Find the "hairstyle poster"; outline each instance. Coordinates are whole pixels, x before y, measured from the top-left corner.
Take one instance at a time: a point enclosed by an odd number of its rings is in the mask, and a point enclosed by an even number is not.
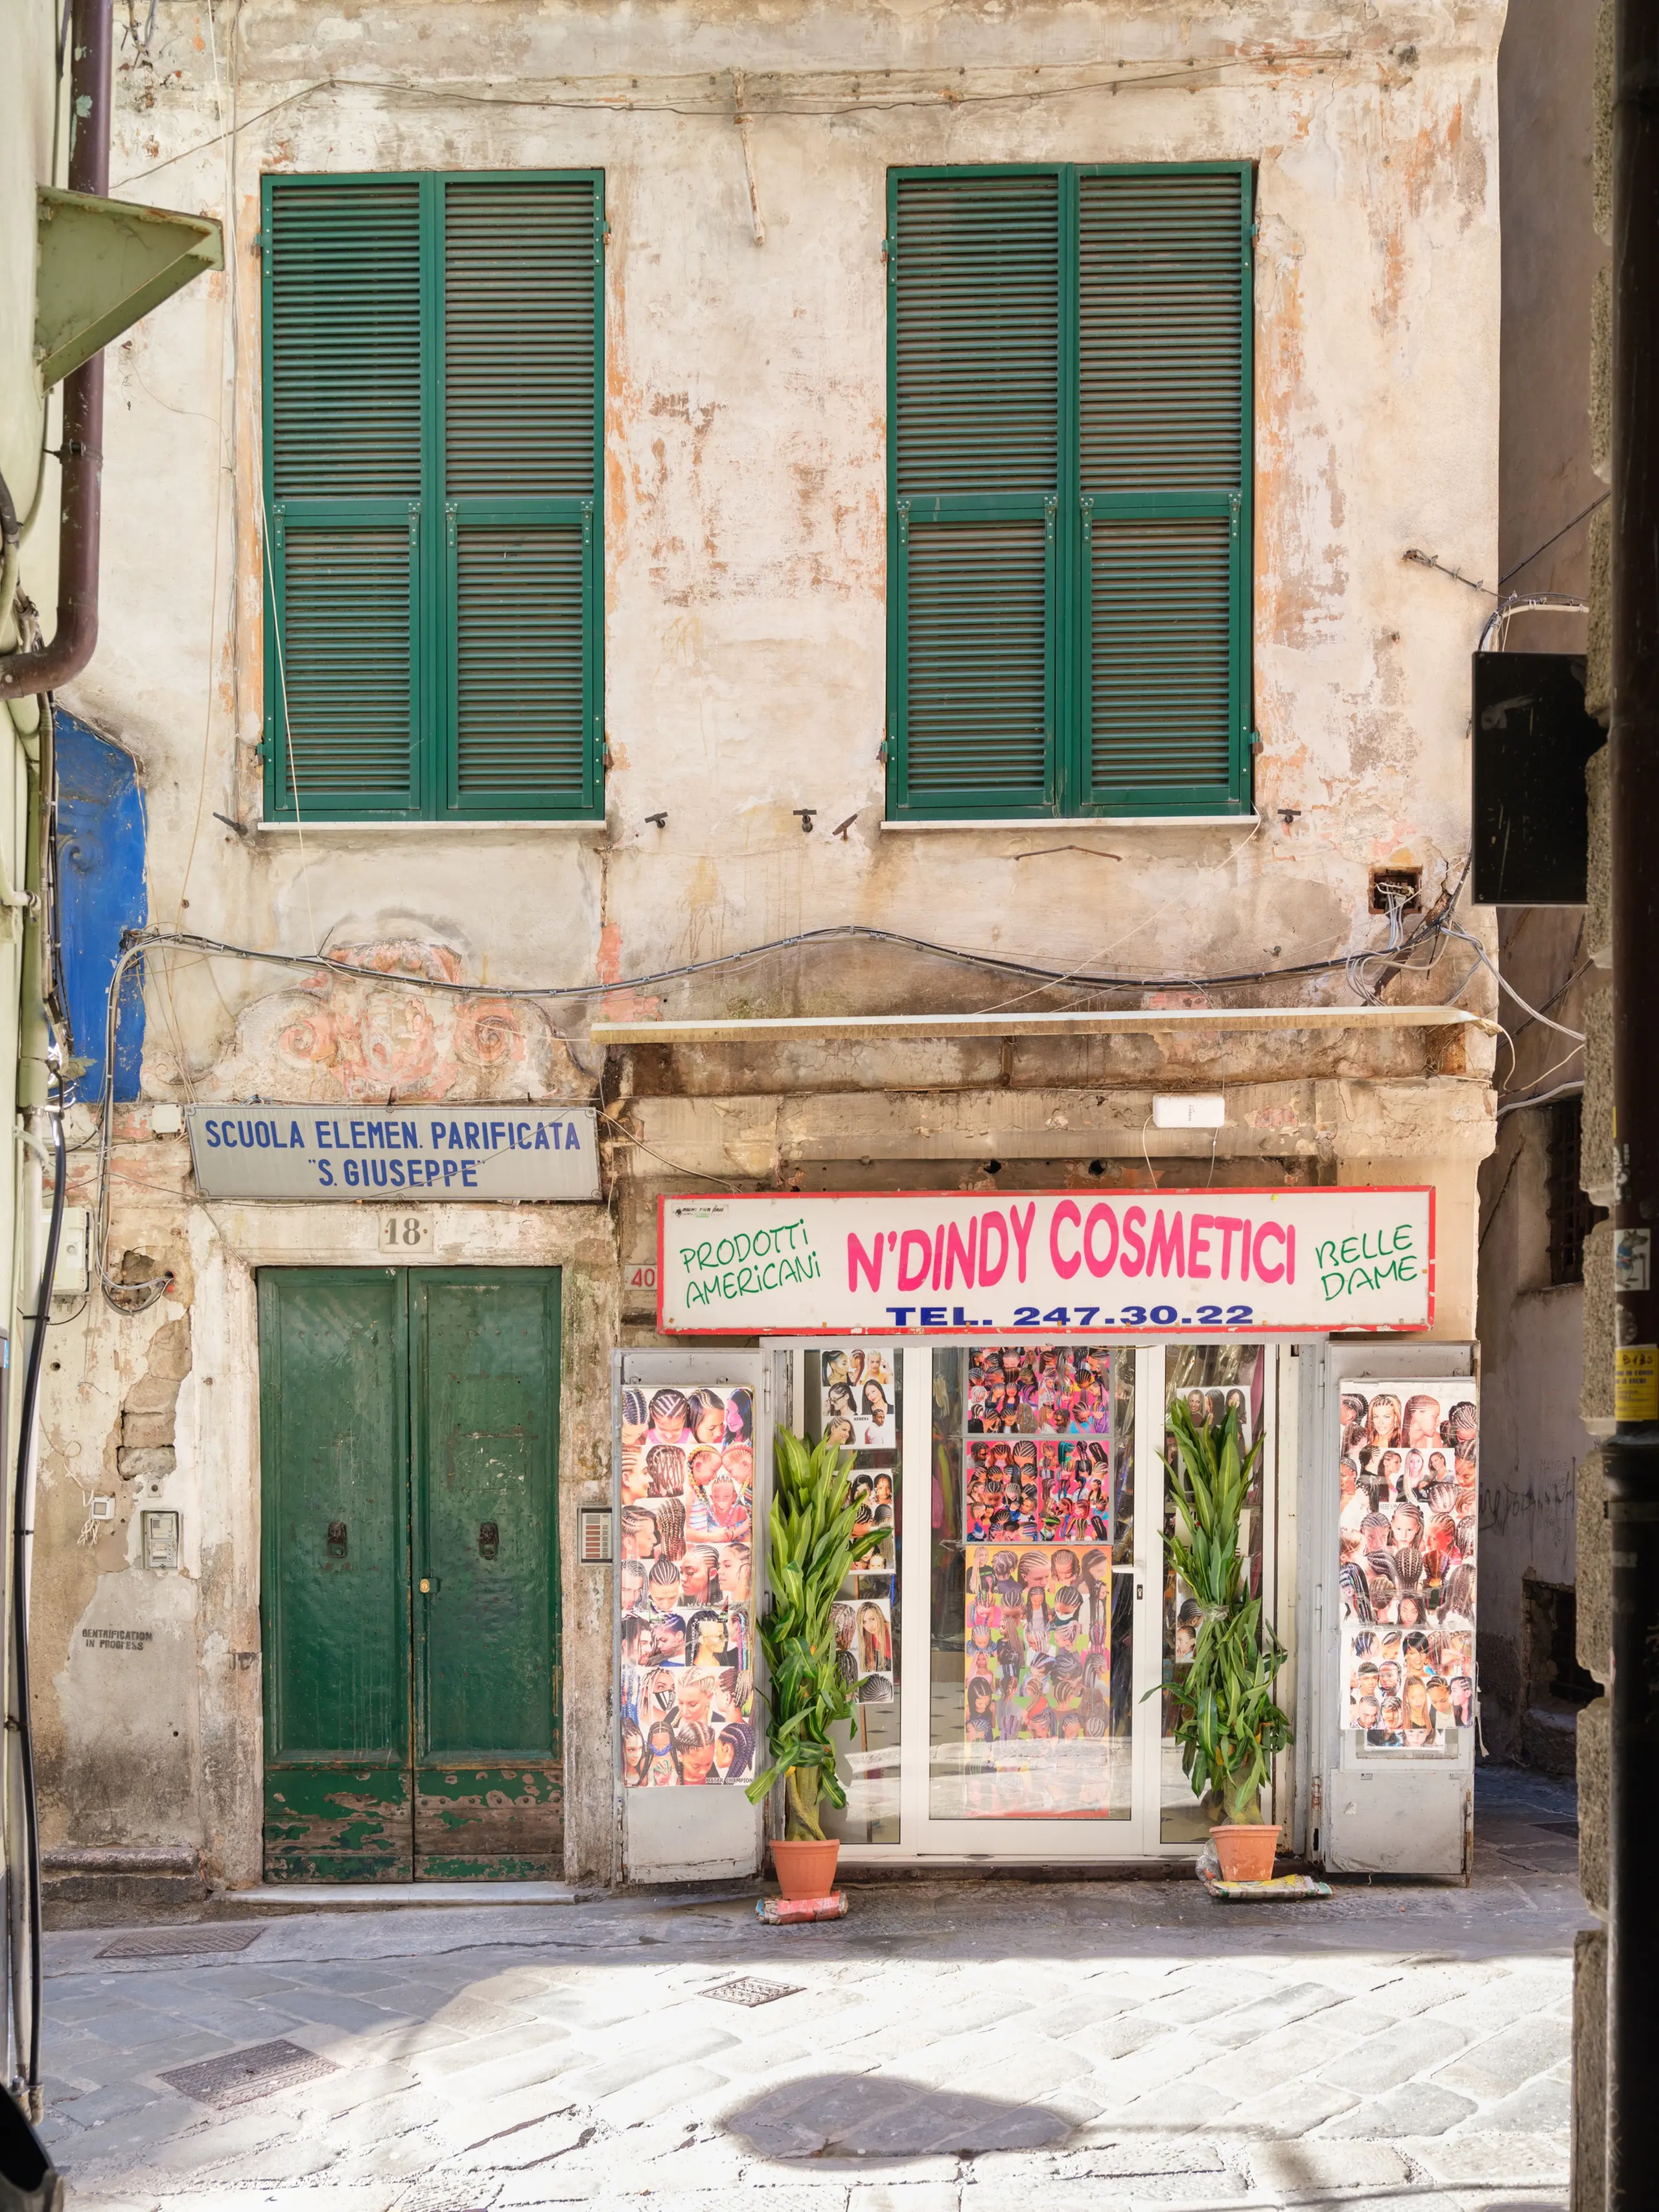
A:
[[[848,1497],[855,1510],[852,1534],[856,1539],[875,1531],[881,1542],[860,1560],[857,1571],[858,1576],[891,1575],[896,1568],[896,1486],[894,1468],[885,1466],[872,1469],[855,1468],[849,1480]]]
[[[1342,1690],[1346,1727],[1364,1732],[1368,1745],[1385,1751],[1435,1747],[1451,1729],[1474,1724],[1479,1404],[1475,1382],[1463,1377],[1387,1383],[1361,1379],[1341,1382],[1339,1468]]]
[[[969,1349],[964,1446],[965,1540],[1110,1544],[1112,1522],[1112,1354],[1108,1348],[1012,1345]]]
[[[894,1349],[887,1345],[825,1350],[822,1354],[823,1440],[857,1450],[896,1450],[898,1445]]]
[[[859,1539],[876,1531],[880,1541],[861,1559],[847,1593],[890,1598],[890,1578],[896,1574],[898,1528],[900,1448],[896,1346],[873,1344],[830,1348],[809,1357],[805,1413],[808,1436],[855,1454],[848,1480],[848,1497],[855,1510],[852,1534]],[[867,1702],[883,1701],[876,1693]]]
[[[890,1598],[884,1594],[880,1596],[863,1595],[838,1599],[832,1607],[832,1624],[836,1638],[837,1674],[844,1685],[855,1692],[860,1705],[885,1705],[894,1702],[893,1631]]]
[[[965,1692],[966,1788],[970,1812],[981,1815],[1108,1811],[1109,1787],[1106,1762],[1099,1756],[1109,1727],[1109,1656],[1112,1572],[1109,1550],[1103,1547],[969,1545],[965,1548]]]
[[[745,1387],[692,1389],[626,1387],[622,1396],[620,1553],[617,1573],[621,1615],[619,1695],[624,1784],[631,1788],[748,1783],[757,1770],[752,1670],[752,1547],[753,1441],[751,1392]]]
[[[966,1427],[969,1437],[1007,1435],[1097,1436],[1109,1439],[1111,1430],[1111,1352],[1106,1347],[1005,1345],[969,1348]]]

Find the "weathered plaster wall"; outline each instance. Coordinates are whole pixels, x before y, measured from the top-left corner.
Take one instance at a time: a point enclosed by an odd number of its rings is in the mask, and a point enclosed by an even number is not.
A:
[[[227,167],[245,241],[262,168],[597,165],[608,179],[607,729],[614,756],[605,832],[343,833],[231,838],[210,811],[258,816],[259,570],[251,494],[259,301],[255,256],[138,331],[116,366],[109,480],[142,472],[140,496],[114,497],[107,645],[83,691],[131,734],[150,763],[155,914],[241,940],[301,945],[417,908],[431,935],[459,939],[486,981],[619,975],[843,919],[1155,974],[1326,957],[1375,941],[1365,870],[1397,856],[1421,864],[1431,890],[1466,848],[1465,660],[1479,605],[1462,586],[1400,557],[1412,545],[1482,575],[1495,563],[1497,178],[1492,56],[1501,8],[1354,8],[1134,10],[1115,6],[653,9],[649,31],[627,9],[285,5],[248,13],[235,49],[240,114],[282,105],[225,149],[197,9],[161,7],[151,106],[125,111],[114,173],[185,204],[223,204]],[[1257,329],[1259,825],[1254,831],[1123,829],[1032,866],[1032,834],[884,834],[880,828],[884,685],[885,169],[893,162],[1243,155],[1260,161]],[[866,1003],[871,988],[939,996],[948,980],[844,956],[756,970],[743,983],[757,1004]],[[199,968],[176,981],[181,1045],[197,1066],[258,978]],[[726,70],[747,74],[765,245],[753,241]],[[165,482],[170,558],[154,560],[156,479]],[[789,809],[824,810],[807,837]]]
[[[1503,240],[1499,553],[1506,591],[1588,596],[1590,527],[1583,513],[1606,489],[1593,469],[1589,418],[1591,301],[1604,282],[1608,252],[1594,224],[1592,167],[1595,120],[1592,85],[1598,0],[1510,0],[1499,55],[1498,82]],[[1586,632],[1583,617],[1517,618],[1510,638],[1516,649],[1582,650]]]
[[[135,1276],[171,1267],[175,1290],[136,1322],[94,1302],[54,1334],[41,1466],[35,1629],[40,1650],[64,1655],[36,1689],[46,1846],[183,1843],[198,1849],[206,1876],[239,1885],[259,1880],[261,1825],[258,1424],[256,1273],[259,1267],[382,1265],[377,1209],[191,1204],[185,1140],[151,1135],[145,1109],[120,1114],[111,1247]],[[432,1265],[561,1267],[563,1337],[558,1478],[563,1594],[567,1859],[569,1873],[611,1876],[614,1841],[609,1752],[610,1587],[608,1572],[577,1563],[577,1509],[610,1497],[609,1352],[617,1335],[615,1248],[605,1210],[586,1206],[468,1208],[434,1206]],[[159,1395],[187,1360],[178,1389],[173,1467],[148,1449],[135,1467],[120,1441],[136,1396]],[[149,1504],[181,1512],[183,1570],[177,1575],[142,1569],[137,1515]],[[113,1522],[89,1519],[92,1496],[115,1498]],[[76,1202],[89,1195],[84,1175],[71,1191]]]
[[[705,1096],[635,1088],[618,1105],[619,1120],[640,1146],[617,1156],[621,1253],[626,1261],[654,1249],[651,1209],[659,1188],[690,1189],[690,1176],[822,1189],[1145,1188],[1151,1181],[1255,1187],[1309,1183],[1434,1184],[1436,1190],[1437,1279],[1434,1338],[1466,1342],[1474,1332],[1476,1170],[1492,1140],[1487,1092],[1474,1084],[1375,1080],[1229,1085],[1227,1125],[1195,1159],[1191,1134],[1151,1130],[1152,1088],[1131,1079],[1097,1088],[1086,1076],[1090,1041],[1079,1042],[1071,1082],[1019,1080],[998,1090],[963,1084],[925,1091],[895,1067],[889,1089],[811,1091],[793,1085]],[[665,1160],[684,1172],[665,1176]]]
[[[1595,1414],[1579,1387],[1588,1307],[1583,1285],[1550,1285],[1548,1194],[1549,1105],[1506,1111],[1498,1123],[1496,1146],[1480,1169],[1479,1330],[1482,1355],[1481,1581],[1479,1640],[1483,1725],[1489,1750],[1501,1757],[1521,1749],[1526,1695],[1525,1578],[1569,1587],[1577,1580],[1579,1471],[1595,1449]],[[1499,958],[1504,976],[1528,1003],[1572,1030],[1595,1024],[1607,979],[1593,963],[1583,909],[1501,909]],[[1504,1054],[1504,1094],[1516,1101],[1583,1080],[1585,1057],[1571,1039],[1523,1014],[1511,1001],[1504,1012],[1514,1048]],[[1592,1185],[1595,1141],[1587,1111],[1582,1176]],[[1599,1245],[1593,1236],[1585,1253],[1586,1276],[1594,1274]]]
[[[1571,1588],[1577,1574],[1577,1473],[1595,1446],[1579,1416],[1576,1373],[1582,1360],[1583,1293],[1581,1285],[1550,1285],[1548,1261],[1547,1124],[1542,1113],[1521,1112],[1504,1118],[1494,1152],[1480,1171],[1489,1192],[1482,1213],[1479,1313],[1483,1387],[1480,1512],[1480,1600],[1478,1628],[1482,1728],[1487,1750],[1499,1759],[1525,1752],[1522,1725],[1529,1687],[1525,1585],[1528,1579]]]
[[[63,179],[68,155],[54,131],[60,104],[56,64],[58,11],[51,0],[14,0],[0,12],[0,465],[21,531],[16,597],[0,610],[0,651],[16,650],[29,617],[26,600],[39,607],[50,630],[58,587],[58,470],[45,450],[54,443],[55,409],[43,392],[33,356],[38,186]],[[42,714],[38,701],[15,700],[0,712],[0,855],[8,890],[26,883],[28,830],[27,753],[38,750]],[[33,1307],[24,1280],[40,1264],[27,1226],[39,1173],[19,1150],[12,1149],[0,1173],[0,1296],[13,1341],[21,1335],[18,1314]],[[0,907],[0,1128],[11,1131],[15,1117],[23,931],[18,909]],[[14,1392],[9,1425],[0,1441],[5,1467],[15,1465],[16,1395]],[[9,1476],[0,1482],[9,1515]]]
[[[1467,852],[1467,660],[1480,610],[1463,586],[1401,557],[1413,545],[1477,575],[1496,562],[1498,216],[1493,71],[1500,0],[1398,6],[1052,3],[620,6],[264,4],[240,14],[228,49],[194,0],[161,0],[149,58],[123,73],[115,189],[225,214],[238,250],[111,357],[105,648],[75,696],[145,761],[154,918],[261,949],[352,945],[472,982],[476,1019],[404,994],[179,953],[152,962],[145,1066],[151,1096],[522,1095],[638,1087],[633,1132],[671,1161],[722,1177],[982,1171],[991,1139],[1036,1173],[1133,1172],[1152,1079],[1260,1080],[1220,1172],[1434,1180],[1441,1192],[1442,1332],[1472,1331],[1474,1165],[1490,1141],[1491,1036],[1469,1030],[1443,1049],[1356,1031],[1343,1051],[1305,1039],[1249,1063],[1201,1051],[929,1053],[878,1067],[856,1051],[672,1067],[651,1091],[592,1048],[580,1006],[511,1006],[489,995],[507,982],[611,982],[611,1011],[756,1012],[1071,1003],[928,957],[838,945],[641,994],[620,987],[645,969],[843,921],[1135,978],[1335,960],[1382,941],[1366,872],[1408,861],[1434,895]],[[1259,163],[1256,360],[1258,823],[1232,828],[884,833],[878,746],[884,725],[885,173],[891,163],[1202,157]],[[262,648],[258,514],[259,268],[253,249],[260,171],[534,166],[603,167],[609,212],[605,453],[607,820],[590,829],[228,830],[258,822]],[[258,1408],[251,1267],[369,1252],[372,1216],[187,1206],[178,1145],[145,1137],[143,1109],[122,1122],[112,1245],[173,1266],[191,1334],[165,1487],[186,1511],[188,1566],[149,1659],[83,1655],[82,1626],[147,1617],[152,1590],[127,1565],[132,1491],[112,1458],[155,1328],[88,1308],[49,1379],[50,1650],[58,1651],[46,1748],[56,1837],[127,1835],[125,1786],[97,1796],[90,1668],[150,1786],[153,1832],[192,1839],[228,1880],[252,1879],[258,1859]],[[562,1512],[607,1485],[605,1353],[619,1327],[611,1216],[438,1209],[439,1257],[568,1266]],[[565,1568],[571,1869],[611,1869],[605,1577]],[[90,1469],[122,1499],[116,1534],[76,1547]],[[732,72],[744,70],[765,243],[754,240]],[[658,1161],[629,1146],[623,1255]],[[1391,995],[1448,994],[1468,963],[1460,953]],[[1263,991],[1349,1000],[1340,969]]]
[[[37,504],[37,491],[47,471],[56,478],[56,467],[43,460],[43,407],[33,356],[37,184],[53,182],[57,12],[51,0],[11,0],[0,15],[0,465],[21,520],[46,523],[29,531],[23,561],[23,579],[38,602],[50,608],[57,586],[57,516],[50,498]]]
[[[1607,752],[1605,747],[1590,763],[1590,899],[1586,915],[1586,944],[1603,988],[1589,1011],[1584,1090],[1583,1168],[1585,1188],[1598,1202],[1610,1205],[1613,1147],[1611,1000],[1611,823]],[[1604,1923],[1575,1938],[1573,2066],[1574,2106],[1571,2202],[1573,2212],[1602,2212],[1606,2205],[1607,1936]],[[1598,1453],[1581,1473],[1577,1528],[1577,1632],[1579,1662],[1607,1689],[1611,1681],[1611,1542]],[[1608,1901],[1609,1704],[1604,1693],[1579,1716],[1578,1762],[1581,1888],[1592,1912],[1604,1917]],[[1604,1224],[1587,1251],[1581,1408],[1586,1420],[1600,1437],[1612,1434],[1613,1340],[1611,1230]],[[1593,99],[1595,117],[1594,219],[1604,246],[1613,233],[1611,137],[1613,100],[1613,0],[1601,0],[1597,16]],[[1591,545],[1589,702],[1605,718],[1610,707],[1609,613],[1611,544],[1609,509],[1604,504],[1595,519]],[[1601,480],[1610,481],[1611,314],[1606,273],[1594,302],[1590,329],[1592,459]]]
[[[1499,576],[1508,592],[1589,595],[1591,507],[1606,489],[1595,471],[1590,404],[1593,295],[1604,279],[1607,248],[1595,229],[1593,174],[1596,0],[1510,0],[1499,58],[1500,190],[1504,228],[1500,434]],[[1594,1447],[1579,1406],[1586,1294],[1578,1286],[1548,1287],[1547,1108],[1504,1115],[1494,1152],[1483,1166],[1480,1316],[1485,1397],[1481,1498],[1480,1674],[1483,1719],[1488,1747],[1501,1756],[1517,1748],[1524,1698],[1524,1577],[1570,1585],[1577,1574],[1577,1472]],[[1606,1015],[1583,910],[1531,908],[1499,913],[1500,966],[1520,996],[1569,1030],[1582,1030]],[[1584,1080],[1584,1055],[1559,1030],[1530,1018],[1511,1001],[1503,1013],[1514,1048],[1504,1055],[1503,1089],[1514,1099]],[[1589,628],[1584,615],[1517,616],[1504,638],[1511,650],[1584,651]],[[1592,1177],[1597,1143],[1587,1115],[1585,1177]]]

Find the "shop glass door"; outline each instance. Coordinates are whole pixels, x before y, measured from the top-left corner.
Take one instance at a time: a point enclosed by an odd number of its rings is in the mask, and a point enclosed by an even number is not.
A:
[[[1192,1851],[1219,1811],[1194,1800],[1168,1730],[1174,1716],[1166,1686],[1190,1659],[1190,1598],[1165,1573],[1167,1407],[1177,1390],[1205,1426],[1239,1409],[1247,1443],[1268,1437],[1247,1511],[1253,1586],[1271,1602],[1271,1406],[1274,1353],[1260,1344],[1094,1344],[1067,1339],[800,1344],[778,1352],[777,1403],[784,1423],[852,1449],[859,1528],[877,1534],[876,1548],[844,1584],[836,1612],[837,1662],[856,1701],[837,1758],[847,1806],[823,1817],[850,1858],[1106,1859]]]
[[[914,1382],[914,1367],[898,1344],[860,1342],[805,1350],[799,1356],[800,1390],[796,1401],[808,1437],[825,1437],[856,1453],[850,1488],[860,1510],[854,1533],[872,1534],[876,1545],[846,1581],[834,1613],[837,1670],[856,1699],[853,1717],[843,1730],[837,1769],[848,1801],[843,1808],[822,1808],[826,1833],[839,1835],[845,1847],[896,1847],[902,1844],[902,1742],[903,1729],[906,1529],[903,1442],[907,1384]],[[925,1671],[925,1643],[917,1660]]]
[[[1273,1618],[1267,1506],[1272,1471],[1267,1432],[1273,1352],[1261,1344],[1231,1342],[1169,1345],[1156,1354],[1161,1374],[1158,1401],[1165,1409],[1159,1437],[1161,1467],[1178,1464],[1178,1447],[1167,1415],[1177,1399],[1183,1402],[1195,1429],[1216,1432],[1231,1413],[1238,1418],[1241,1450],[1246,1455],[1262,1439],[1241,1520],[1241,1548],[1249,1561],[1249,1595],[1264,1600],[1266,1617]],[[1177,1711],[1166,1686],[1182,1674],[1193,1659],[1198,1625],[1198,1604],[1166,1561],[1160,1574],[1162,1693],[1158,1793],[1158,1842],[1164,1845],[1200,1846],[1220,1813],[1219,1806],[1196,1798],[1182,1764],[1182,1750],[1172,1734]],[[1162,1483],[1162,1534],[1173,1527],[1173,1505],[1167,1483]]]
[[[935,1346],[931,1351],[931,1457],[933,1492],[928,1571],[931,1627],[927,1812],[929,1825],[1132,1821],[1133,1809],[1134,1480],[1135,1352],[1105,1346],[998,1342]]]

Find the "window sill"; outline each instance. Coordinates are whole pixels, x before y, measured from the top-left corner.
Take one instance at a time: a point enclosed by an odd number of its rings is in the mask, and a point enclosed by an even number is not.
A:
[[[482,820],[466,819],[374,819],[360,821],[330,817],[295,821],[260,819],[248,826],[255,835],[313,836],[376,835],[521,831],[600,834],[607,830],[605,818],[553,820],[523,817]]]
[[[1136,828],[1232,829],[1249,831],[1259,826],[1263,817],[1253,813],[1246,815],[1152,815],[975,818],[967,817],[936,820],[884,819],[879,827],[886,833],[924,833],[982,830],[1031,834],[1043,831]]]

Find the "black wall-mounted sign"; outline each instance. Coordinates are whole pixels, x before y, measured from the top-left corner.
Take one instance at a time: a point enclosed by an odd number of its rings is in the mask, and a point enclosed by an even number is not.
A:
[[[1487,905],[1582,905],[1587,901],[1589,830],[1585,765],[1606,740],[1606,730],[1584,709],[1585,659],[1581,654],[1477,653],[1473,659],[1473,902]]]

